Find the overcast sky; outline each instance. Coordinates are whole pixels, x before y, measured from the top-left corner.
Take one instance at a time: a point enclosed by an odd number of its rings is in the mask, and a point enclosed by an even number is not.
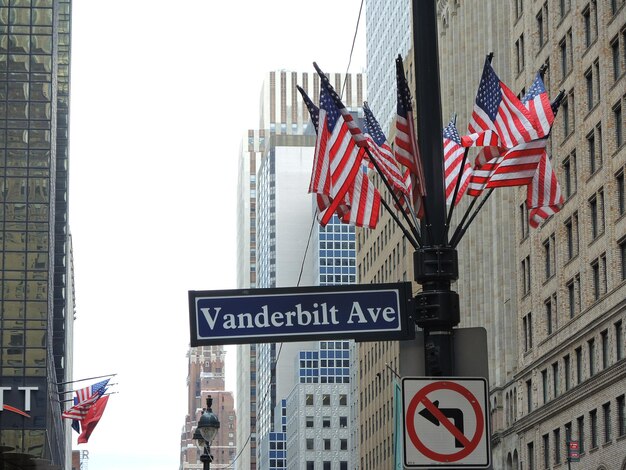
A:
[[[236,164],[241,137],[246,129],[258,127],[259,90],[265,73],[271,70],[311,71],[314,59],[327,72],[346,72],[361,0],[319,0],[299,3],[292,0],[238,1],[176,0],[111,0],[73,2],[70,162],[70,226],[73,237],[76,308],[74,364],[75,379],[117,372],[108,406],[89,443],[74,448],[90,451],[89,470],[173,470],[179,466],[180,436],[187,407],[186,387],[189,334],[187,291],[236,288],[235,265]],[[365,21],[364,12],[350,72],[362,72],[365,62],[364,41]],[[233,367],[227,370],[227,385],[234,389]],[[235,349],[229,346],[229,362],[234,365]]]

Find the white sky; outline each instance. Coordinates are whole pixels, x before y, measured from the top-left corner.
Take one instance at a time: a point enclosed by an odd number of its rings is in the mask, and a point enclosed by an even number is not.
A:
[[[187,407],[186,385],[189,330],[187,290],[236,288],[235,214],[236,166],[240,141],[245,129],[258,127],[259,92],[265,72],[272,70],[314,71],[311,64],[315,59],[326,72],[346,72],[361,0],[319,0],[307,3],[290,0],[176,0],[110,0],[106,2],[76,1],[73,6],[70,173],[70,225],[73,236],[76,295],[75,348],[75,379],[117,372],[109,404],[89,443],[74,448],[90,451],[89,470],[170,470],[179,468],[180,435]],[[364,70],[364,11],[350,72]],[[229,347],[228,388],[234,389],[234,347]]]

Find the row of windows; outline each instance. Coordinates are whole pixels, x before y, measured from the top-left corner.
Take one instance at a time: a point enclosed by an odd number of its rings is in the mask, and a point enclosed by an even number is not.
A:
[[[340,394],[337,396],[331,397],[331,394],[322,394],[321,400],[318,400],[317,406],[331,406],[331,402],[335,402],[333,403],[340,406],[347,406],[347,394]],[[306,406],[315,406],[314,394],[306,394],[305,398],[305,402]]]
[[[318,427],[325,428],[329,428],[333,427],[331,422],[335,421],[335,427],[343,428],[347,428],[348,424],[348,420],[347,416],[340,416],[336,417],[328,416],[317,417],[311,416],[305,416],[305,428],[313,428]],[[315,425],[317,420],[317,426]]]
[[[339,439],[333,439],[327,438],[319,439],[311,438],[306,438],[306,450],[348,450],[348,440],[343,438]],[[317,446],[315,445],[317,440]]]
[[[320,465],[314,461],[306,461],[306,470],[348,470],[348,461],[342,461],[338,462],[334,468],[331,461],[323,461]]]
[[[606,402],[599,409],[595,408],[580,416],[576,420],[576,436],[573,435],[572,422],[568,422],[563,427],[563,431],[560,427],[542,435],[541,440],[541,467],[537,465],[534,442],[527,443],[527,453],[528,469],[533,470],[539,468],[549,468],[553,465],[558,465],[566,459],[569,441],[578,441],[582,462],[586,451],[596,449],[602,444],[610,444],[615,437],[620,438],[626,436],[626,419],[625,396],[622,394],[613,401]]]
[[[589,338],[582,344],[574,348],[573,352],[565,354],[561,359],[556,361],[548,368],[543,369],[540,373],[541,381],[541,401],[534,396],[532,377],[526,381],[526,409],[529,414],[533,410],[536,404],[545,404],[567,391],[573,386],[580,384],[586,379],[591,378],[601,370],[606,369],[624,358],[624,330],[622,320],[618,320],[608,327],[600,331],[599,335]],[[525,332],[525,341],[532,343],[532,336]],[[526,320],[530,322],[532,317],[527,315]]]

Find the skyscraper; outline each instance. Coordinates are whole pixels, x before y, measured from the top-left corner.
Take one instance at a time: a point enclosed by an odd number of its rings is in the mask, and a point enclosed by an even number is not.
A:
[[[340,251],[342,241],[348,244],[348,230],[351,234],[351,250],[354,257],[354,229],[349,227],[321,235],[313,221],[313,200],[307,193],[312,161],[315,132],[310,123],[308,113],[294,85],[301,85],[317,103],[319,96],[319,78],[315,74],[281,71],[269,73],[262,88],[260,129],[248,131],[242,143],[239,165],[238,196],[238,288],[307,285],[331,283],[330,276],[354,282],[355,260],[350,261],[347,248],[342,260],[327,262],[332,255],[325,252],[322,258],[314,254],[323,241],[324,249],[336,240]],[[275,385],[261,386],[262,369],[270,372],[274,366],[276,347],[268,347],[260,362],[259,345],[238,345],[237,407],[239,414],[238,450],[237,469],[257,469],[257,439],[259,434],[257,416],[261,415],[256,405],[265,407],[264,432],[267,436],[272,430],[275,401],[286,398],[276,394]],[[343,90],[347,106],[355,108],[362,103],[365,80],[361,74],[349,75],[344,85],[344,75],[333,74],[330,79],[337,90]],[[276,204],[277,173],[282,190],[282,203]],[[303,258],[311,230],[311,247],[307,257]],[[277,217],[287,222],[278,224]],[[281,246],[277,256],[277,242]]]
[[[181,455],[180,470],[186,470],[198,468],[202,452],[193,440],[193,435],[202,412],[206,405],[206,400],[209,395],[212,399],[212,411],[218,418],[220,422],[220,427],[210,447],[211,454],[214,458],[213,463],[215,467],[230,465],[236,456],[236,417],[233,392],[225,390],[225,351],[223,346],[202,346],[189,349],[188,355],[188,410],[181,436]]]
[[[35,459],[42,459],[41,466],[69,466],[71,457],[68,423],[62,422],[59,389],[56,384],[71,380],[71,336],[73,317],[73,279],[67,203],[69,150],[68,145],[69,108],[71,0],[18,1],[0,0],[0,315],[1,321],[0,380],[3,409],[0,409],[0,450],[3,462],[27,465]]]

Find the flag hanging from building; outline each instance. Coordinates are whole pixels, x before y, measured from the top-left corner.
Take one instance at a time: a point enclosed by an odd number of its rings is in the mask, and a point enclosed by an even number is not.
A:
[[[534,127],[534,121],[529,110],[505,84],[501,82],[491,65],[490,60],[486,59],[468,128],[470,134],[493,131],[498,135],[502,146],[510,149],[516,146],[540,138]]]
[[[527,206],[529,210],[529,223],[531,227],[535,228],[560,210],[563,204],[564,200],[556,175],[551,166],[550,160],[545,151],[531,182],[528,186],[527,193]]]
[[[78,438],[78,444],[87,443],[93,431],[100,420],[107,405],[109,396],[104,396],[99,399],[90,407],[88,412],[85,417],[81,420],[82,432]]]
[[[106,391],[110,379],[105,380],[84,388],[75,391],[75,398],[77,399],[77,403],[69,409],[62,413],[62,418],[77,420],[75,419],[81,420],[86,416],[91,406],[95,404]]]
[[[555,117],[551,104],[540,73],[538,72],[528,91],[522,99],[522,102],[529,111],[534,121],[534,127],[539,137],[544,137],[548,135]]]
[[[453,118],[443,131],[444,167],[446,203],[451,206],[458,179],[461,178],[457,195],[455,205],[460,201],[467,188],[472,171],[471,164],[466,160],[463,166],[465,150],[461,145],[461,140]],[[464,169],[461,170],[462,164]]]
[[[421,218],[424,216],[423,198],[426,196],[426,190],[423,167],[417,143],[417,138],[414,121],[410,90],[406,78],[402,61],[400,54],[396,59],[397,99],[396,128],[395,146],[394,151],[397,161],[408,169],[412,176],[413,198],[417,216]]]

